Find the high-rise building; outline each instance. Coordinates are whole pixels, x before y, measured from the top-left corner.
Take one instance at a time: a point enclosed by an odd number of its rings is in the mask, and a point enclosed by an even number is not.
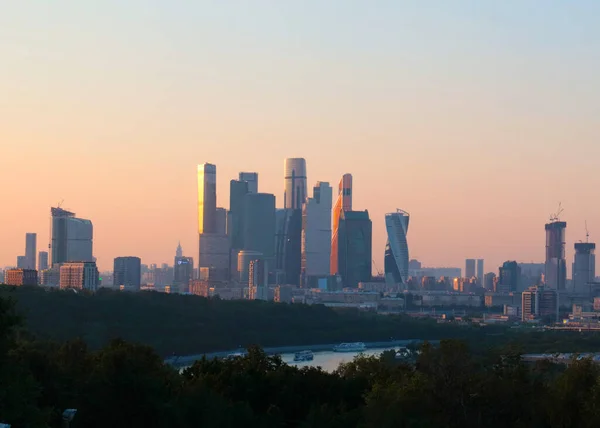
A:
[[[558,221],[554,221],[545,225],[546,235],[546,252],[545,275],[545,281],[548,288],[560,290],[564,290],[566,283],[566,270],[565,247],[565,231],[567,226],[567,222]]]
[[[180,241],[176,250],[176,258],[179,257],[183,257],[183,252]]]
[[[216,165],[206,163],[198,166],[198,192],[199,240],[199,257],[198,262],[199,268],[211,268],[223,272],[224,276],[229,269],[229,239],[226,233],[226,213],[221,209],[217,214],[216,175]]]
[[[284,164],[284,177],[285,181],[284,202],[284,208],[291,209],[302,209],[302,206],[306,199],[307,195],[307,185],[306,162],[304,158],[286,158]]]
[[[249,251],[243,250],[238,253],[237,266],[238,276],[240,284],[248,284],[249,280],[249,268],[251,261],[256,260],[262,258],[262,253],[255,251]]]
[[[258,173],[254,172],[240,172],[239,175],[239,181],[246,182],[247,184],[248,192],[251,193],[258,193]]]
[[[387,236],[387,241],[385,251],[384,264],[385,276],[387,284],[407,284],[409,273],[409,252],[407,240],[407,233],[409,225],[409,213],[399,209],[394,213],[389,213],[385,215],[385,220]]]
[[[575,251],[574,261],[572,270],[573,280],[573,291],[577,293],[588,294],[591,292],[590,283],[594,282],[595,278],[595,243],[577,243],[574,245]]]
[[[301,274],[304,279],[303,284],[310,276],[328,276],[330,272],[331,235],[332,189],[328,182],[318,182],[313,189],[313,198],[308,198],[303,207],[302,217],[301,252]]]
[[[216,201],[216,166],[212,164],[206,163],[198,166],[198,214],[199,226],[198,230],[200,234],[211,233],[217,233],[217,229],[216,212],[217,208]]]
[[[40,285],[50,287],[58,287],[60,284],[60,264],[57,264],[47,269],[43,270],[39,272],[39,279]]]
[[[17,269],[27,269],[27,257],[25,256],[17,256]]]
[[[126,257],[118,257],[114,259],[113,284],[116,289],[123,286],[124,290],[139,291],[141,282],[141,259],[138,257],[133,257],[130,256]]]
[[[194,266],[193,262],[193,258],[180,256],[175,258],[174,271],[174,279],[173,284],[177,289],[178,292],[185,293],[189,291],[189,285],[193,278]]]
[[[338,273],[340,270],[338,263],[339,259],[338,248],[339,250],[339,224],[343,211],[352,211],[352,174],[344,174],[338,185],[338,195],[333,209],[332,218],[333,223],[332,230],[331,252],[330,265],[330,274],[334,275]]]
[[[264,259],[272,262],[275,257],[275,239],[276,219],[275,196],[271,194],[261,193],[250,193],[244,196],[244,249],[262,253]]]
[[[490,292],[494,291],[494,286],[496,278],[496,277],[495,273],[491,272],[484,274],[483,285],[483,286],[485,290]]]
[[[228,231],[231,243],[231,248],[239,251],[240,249],[244,248],[243,240],[244,228],[243,230],[244,210],[244,201],[245,195],[249,193],[249,184],[247,181],[237,180],[230,180],[230,211],[229,215],[230,217]]]
[[[36,265],[37,243],[37,233],[26,233],[26,245],[25,254],[26,262],[25,260],[26,265],[26,269],[36,270]]]
[[[268,269],[267,262],[261,259],[251,260],[249,266],[249,296],[250,300],[268,300]]]
[[[42,271],[48,269],[48,252],[44,251],[40,251],[38,254],[38,271]]]
[[[476,260],[474,259],[466,259],[465,268],[465,277],[470,279],[471,278],[476,276]]]
[[[220,208],[220,207],[216,209],[216,233],[220,235],[227,235],[227,210],[224,208]]]
[[[542,286],[534,286],[522,292],[522,320],[525,321],[536,318],[553,317],[557,314],[557,310],[558,296],[556,290],[552,290]]]
[[[482,259],[477,259],[477,278],[480,285],[483,285],[484,275],[484,260]]]
[[[79,261],[90,262],[94,260],[93,255],[93,226],[91,220],[82,219],[75,217],[75,213],[70,212],[58,207],[53,207],[51,210],[52,225],[51,240],[51,261],[52,265],[74,261]]]
[[[96,291],[99,285],[99,273],[95,262],[68,262],[62,264],[60,267],[60,288],[62,289],[66,288],[83,289],[94,291]]]
[[[501,292],[513,292],[518,291],[521,278],[521,270],[517,262],[513,261],[506,261],[499,269],[498,283],[496,291]]]
[[[372,223],[369,217],[368,211],[343,211],[339,222],[338,241],[338,247],[336,253],[338,257],[337,264],[342,281],[344,287],[357,287],[359,282],[367,282],[371,280],[372,270]]]

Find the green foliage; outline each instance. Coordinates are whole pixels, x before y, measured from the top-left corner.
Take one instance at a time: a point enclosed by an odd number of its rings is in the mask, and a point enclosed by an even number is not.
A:
[[[416,428],[453,427],[520,428],[598,427],[600,423],[600,368],[590,360],[574,358],[567,368],[544,360],[533,364],[522,361],[523,338],[532,339],[535,347],[551,347],[562,337],[551,333],[546,338],[538,333],[511,337],[512,345],[482,352],[489,344],[499,345],[498,335],[488,336],[485,330],[467,328],[458,330],[468,337],[481,339],[474,348],[464,341],[442,340],[437,348],[428,343],[421,346],[415,362],[396,360],[393,350],[378,357],[358,357],[330,373],[314,367],[298,368],[285,364],[279,356],[269,356],[260,347],[250,347],[245,356],[219,360],[202,359],[180,373],[170,367],[152,347],[114,338],[98,349],[81,339],[59,342],[37,340],[24,332],[15,309],[15,299],[0,298],[0,421],[20,427],[53,427],[61,425],[61,412],[67,408],[79,409],[71,427],[138,427],[162,428],[254,426],[258,427],[343,428]],[[310,309],[324,317],[339,317],[345,321],[381,322],[377,318],[301,306],[300,312]],[[193,300],[217,318],[219,311],[231,310],[224,301]],[[73,301],[102,312],[104,303],[93,303],[97,297],[84,295]],[[231,315],[239,321],[255,315],[254,305],[233,305],[248,313]],[[52,298],[70,302],[73,296],[63,293],[48,293]],[[100,302],[120,299],[115,292],[99,297]],[[276,305],[261,304],[257,307],[267,312],[279,310]],[[585,336],[581,346],[592,346],[597,338]],[[91,319],[77,310],[75,315],[85,324]],[[154,295],[143,295],[134,298],[153,301]],[[127,297],[129,304],[136,299]]]

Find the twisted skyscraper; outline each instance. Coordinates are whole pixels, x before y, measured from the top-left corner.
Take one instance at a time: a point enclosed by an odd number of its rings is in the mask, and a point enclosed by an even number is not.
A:
[[[409,223],[409,213],[398,209],[397,212],[386,214],[385,219],[387,237],[387,241],[385,251],[384,265],[386,282],[397,284],[406,284],[408,279],[409,267],[409,253],[407,239],[407,234]]]

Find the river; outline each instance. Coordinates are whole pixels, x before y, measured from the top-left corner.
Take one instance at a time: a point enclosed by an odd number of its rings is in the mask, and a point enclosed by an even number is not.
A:
[[[299,367],[311,366],[315,367],[319,366],[326,371],[331,372],[338,368],[341,363],[353,361],[354,357],[360,354],[359,352],[346,352],[342,353],[330,351],[313,352],[314,358],[312,361],[298,362],[294,362],[294,353],[281,354],[282,360],[287,364]],[[378,348],[368,349],[361,353],[366,356],[380,355],[383,351],[393,349],[390,347],[385,348]]]

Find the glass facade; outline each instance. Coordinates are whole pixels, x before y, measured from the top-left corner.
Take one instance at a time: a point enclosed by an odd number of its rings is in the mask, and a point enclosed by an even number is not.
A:
[[[340,218],[343,212],[344,211],[352,211],[352,174],[344,174],[338,185],[338,196],[333,208],[332,219],[333,223],[332,230],[331,251],[330,260],[330,273],[333,275],[337,274],[341,271],[338,264],[339,258],[339,228]]]
[[[561,290],[565,290],[566,280],[565,240],[566,222],[556,221],[545,225],[546,235],[546,252],[545,275],[546,285],[551,288]]]
[[[206,163],[198,166],[198,230],[200,234],[205,233],[217,233],[216,208],[216,166],[211,164]]]
[[[386,214],[385,219],[387,238],[384,259],[384,265],[386,281],[391,284],[406,284],[408,279],[409,271],[409,253],[407,239],[407,234],[409,223],[409,214],[401,210],[397,210],[397,212]]]
[[[338,234],[338,260],[339,272],[344,287],[357,287],[359,282],[367,282],[371,280],[372,260],[372,224],[367,211],[343,211],[340,218]]]

